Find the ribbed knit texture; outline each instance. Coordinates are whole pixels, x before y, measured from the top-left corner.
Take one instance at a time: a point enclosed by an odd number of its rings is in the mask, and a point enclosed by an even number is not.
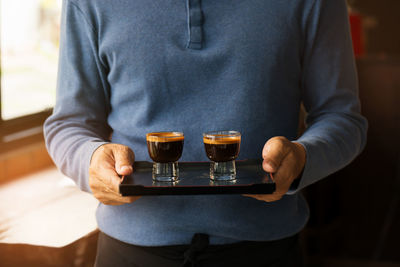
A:
[[[280,201],[269,203],[238,195],[220,196],[181,196],[143,197],[133,203],[120,206],[100,205],[97,212],[98,226],[107,234],[124,242],[147,246],[189,244],[194,233],[210,234],[210,244],[230,243],[241,240],[275,240],[295,234],[305,225],[308,217],[307,205],[298,191],[348,164],[364,148],[367,123],[361,115],[357,92],[357,83],[348,24],[345,0],[251,0],[247,1],[231,0],[131,0],[65,0],[63,5],[60,60],[56,107],[53,115],[45,122],[45,135],[49,151],[60,170],[76,181],[82,190],[90,191],[88,184],[88,169],[92,152],[112,136],[112,142],[124,144],[132,148],[138,160],[150,160],[147,152],[145,134],[152,131],[180,131],[186,134],[182,161],[207,161],[201,136],[202,132],[216,130],[236,130],[242,132],[242,143],[239,159],[260,158],[265,141],[274,136],[285,136],[291,140],[296,140],[300,104],[302,100],[309,113],[306,132],[297,140],[307,149],[307,162],[297,190]]]

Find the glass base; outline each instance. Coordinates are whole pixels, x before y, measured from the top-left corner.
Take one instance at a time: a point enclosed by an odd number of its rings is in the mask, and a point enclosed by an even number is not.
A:
[[[153,163],[153,171],[152,173],[153,181],[162,182],[174,182],[178,180],[179,171],[178,166],[178,162],[160,163],[155,163],[157,162]]]
[[[218,181],[228,181],[235,180],[236,178],[236,172],[235,161],[233,160],[234,161],[220,162],[211,162],[210,167],[210,176],[211,180]]]
[[[235,185],[237,181],[236,179],[230,180],[216,180],[210,179],[209,185],[212,186],[228,186]]]
[[[168,187],[177,186],[179,183],[180,182],[178,178],[176,181],[157,181],[153,180],[152,186],[159,187],[166,187],[166,186]]]

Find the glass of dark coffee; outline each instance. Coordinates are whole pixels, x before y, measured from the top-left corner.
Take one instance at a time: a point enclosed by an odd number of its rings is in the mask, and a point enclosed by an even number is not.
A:
[[[177,180],[179,175],[178,160],[181,156],[183,148],[184,141],[184,137],[183,133],[179,132],[154,132],[146,134],[146,138],[149,155],[154,162],[153,165],[153,180],[159,182],[173,182]]]
[[[203,140],[207,157],[211,160],[210,167],[210,179],[218,181],[227,181],[236,179],[236,171],[235,160],[238,156],[240,150],[241,136],[240,132],[234,131],[216,131],[212,132],[208,132],[203,134]]]

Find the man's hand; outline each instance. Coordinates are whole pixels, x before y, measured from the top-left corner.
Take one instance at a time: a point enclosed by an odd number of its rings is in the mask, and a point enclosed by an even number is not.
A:
[[[90,165],[89,172],[89,185],[93,193],[94,197],[104,204],[111,205],[119,205],[133,202],[140,197],[123,197],[119,192],[119,186],[121,182],[119,175],[128,175],[133,172],[132,165],[134,161],[134,153],[129,147],[118,144],[106,144],[99,147],[93,154]]]
[[[274,180],[276,184],[276,190],[273,194],[249,195],[244,195],[247,196],[252,197],[262,201],[271,202],[281,199],[288,191],[292,183],[301,173],[305,165],[306,159],[306,152],[303,146],[298,143],[289,141],[286,137],[274,137],[267,141],[262,151],[263,163],[263,169],[267,172],[273,173]]]

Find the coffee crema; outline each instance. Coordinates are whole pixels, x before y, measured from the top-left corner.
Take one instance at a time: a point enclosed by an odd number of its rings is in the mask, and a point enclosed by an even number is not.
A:
[[[237,158],[240,150],[240,146],[241,138],[240,136],[224,136],[223,134],[219,135],[218,134],[211,137],[205,136],[204,135],[203,140],[205,147],[206,153],[209,159],[216,162],[222,162],[231,161]]]
[[[155,133],[150,133],[146,134],[147,145],[149,154],[151,158],[154,162],[162,163],[175,162],[181,157],[184,142],[184,138],[183,133],[175,132],[159,132]]]

